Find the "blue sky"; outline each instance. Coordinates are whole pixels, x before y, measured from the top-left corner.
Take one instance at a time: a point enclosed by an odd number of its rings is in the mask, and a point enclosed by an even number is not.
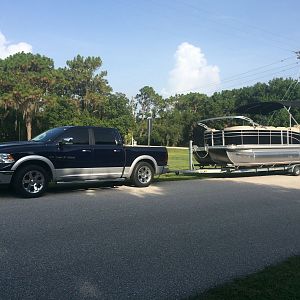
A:
[[[260,0],[237,1],[153,0],[76,1],[36,1],[30,0],[24,1],[1,1],[0,31],[5,38],[5,47],[22,42],[31,45],[33,53],[39,53],[54,59],[56,66],[64,66],[66,61],[78,54],[85,56],[100,56],[103,61],[103,69],[108,71],[108,80],[114,91],[126,93],[129,97],[137,94],[139,89],[146,85],[153,86],[156,91],[168,95],[178,92],[198,91],[208,93],[226,88],[230,89],[281,76],[297,76],[296,55],[292,52],[300,49],[300,32],[297,25],[300,15],[300,1],[293,0],[279,1]],[[233,78],[230,77],[250,70],[254,71]],[[269,64],[271,66],[253,70]]]

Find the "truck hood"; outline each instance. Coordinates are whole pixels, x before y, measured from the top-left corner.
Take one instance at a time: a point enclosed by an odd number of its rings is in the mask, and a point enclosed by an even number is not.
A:
[[[39,142],[25,141],[11,141],[13,142],[8,142],[0,143],[0,152],[3,152],[4,150],[9,148],[9,149],[18,147],[23,147],[36,145],[40,145],[43,144]]]

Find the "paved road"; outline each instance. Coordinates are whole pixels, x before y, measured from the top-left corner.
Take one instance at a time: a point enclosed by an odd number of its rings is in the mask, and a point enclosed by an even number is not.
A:
[[[75,191],[67,187],[53,190],[41,199],[16,199],[5,190],[0,190],[0,299],[179,299],[241,275],[247,274],[279,261],[293,254],[300,254],[300,177],[279,176],[273,176],[203,180],[157,183],[146,189],[138,189],[130,187],[80,189]]]

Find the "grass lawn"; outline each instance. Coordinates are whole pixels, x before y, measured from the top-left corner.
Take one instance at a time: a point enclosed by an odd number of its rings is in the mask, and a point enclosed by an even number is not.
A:
[[[267,267],[262,271],[248,276],[244,278],[238,279],[224,285],[217,287],[197,296],[187,298],[190,300],[262,300],[293,300],[300,299],[300,256],[295,256],[275,266]]]
[[[189,152],[188,148],[184,149],[171,148],[167,148],[168,152],[169,159],[168,160],[169,168],[172,170],[181,170],[188,169],[189,167]]]
[[[189,152],[188,148],[184,149],[170,148],[168,148],[168,153],[169,157],[168,161],[169,169],[173,171],[178,170],[185,170],[189,169]],[[170,174],[165,174],[160,176],[156,179],[159,181],[170,181],[183,180],[198,179],[202,177],[201,175],[177,175],[174,173],[168,173]]]

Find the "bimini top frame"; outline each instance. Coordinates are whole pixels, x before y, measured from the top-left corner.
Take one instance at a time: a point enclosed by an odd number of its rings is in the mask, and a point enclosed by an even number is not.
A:
[[[255,122],[250,118],[243,116],[225,116],[221,117],[217,117],[200,120],[197,124],[202,127],[206,129],[206,130],[211,128],[204,124],[205,122],[214,121],[230,119],[238,119],[249,122],[253,127],[261,126],[261,125]]]
[[[266,115],[274,111],[279,110],[284,108],[289,114],[289,124],[291,129],[293,120],[296,125],[299,125],[297,121],[291,113],[290,111],[291,107],[300,108],[300,100],[294,100],[292,101],[280,101],[256,102],[241,106],[236,109],[236,113],[255,114],[259,114]],[[250,123],[253,127],[261,126],[260,124],[256,123],[250,118],[243,116],[240,115],[236,116],[228,116],[212,118],[201,120],[198,123],[198,125],[206,129],[210,129],[204,122],[212,121],[228,119],[241,119]]]
[[[259,114],[266,115],[272,112],[279,110],[283,108],[288,112],[289,116],[289,124],[291,128],[292,126],[292,121],[294,121],[296,125],[299,125],[297,121],[293,116],[290,111],[291,108],[300,108],[300,101],[298,100],[295,100],[291,101],[275,101],[259,102],[249,103],[249,104],[238,107],[236,110],[237,113],[255,114]]]

